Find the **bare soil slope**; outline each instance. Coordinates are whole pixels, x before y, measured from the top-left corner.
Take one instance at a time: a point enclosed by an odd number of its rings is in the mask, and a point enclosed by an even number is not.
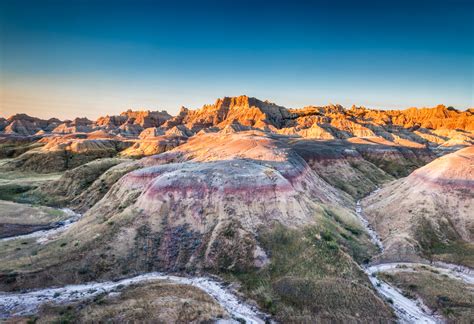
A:
[[[414,172],[407,177],[393,182],[379,191],[374,193],[363,201],[367,216],[379,233],[386,246],[385,258],[392,260],[407,260],[414,259],[420,256],[473,266],[474,214],[474,147],[471,146],[439,158]]]

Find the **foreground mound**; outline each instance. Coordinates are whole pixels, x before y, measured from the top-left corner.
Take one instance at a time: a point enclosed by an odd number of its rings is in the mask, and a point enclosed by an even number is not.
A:
[[[420,256],[443,260],[473,266],[474,219],[471,214],[474,207],[474,147],[471,146],[437,159],[412,173],[407,177],[396,181],[364,200],[367,216],[380,234],[386,246],[385,258],[392,260],[407,260],[414,259]]]

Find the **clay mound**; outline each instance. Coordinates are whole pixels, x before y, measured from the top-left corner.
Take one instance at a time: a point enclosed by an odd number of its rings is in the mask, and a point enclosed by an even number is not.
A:
[[[188,137],[169,135],[164,135],[166,136],[148,137],[144,138],[137,141],[131,146],[120,153],[121,156],[128,157],[140,157],[153,155],[165,152],[170,150],[181,145],[187,141]]]
[[[73,207],[74,204],[71,204],[78,196],[88,188],[105,172],[114,166],[128,161],[126,159],[108,158],[103,159],[98,159],[88,163],[79,166],[71,170],[67,170],[58,180],[47,182],[31,192],[30,195],[37,197],[46,205],[64,206]],[[102,196],[106,193],[102,190]],[[100,195],[99,191],[96,195]]]
[[[193,131],[189,130],[186,126],[182,125],[177,125],[179,126],[175,126],[165,132],[165,136],[166,135],[170,136],[171,135],[183,137],[189,137],[193,135],[194,133]]]
[[[290,140],[290,145],[308,164],[311,168],[327,182],[333,186],[346,192],[356,199],[362,198],[382,184],[394,179],[392,176],[364,158],[357,150],[358,146],[344,141],[319,141],[300,139]]]
[[[474,145],[460,150],[453,153],[439,158],[427,165],[417,170],[410,175],[407,180],[414,184],[420,184],[427,186],[434,184],[449,187],[459,187],[469,189],[474,189]]]
[[[296,136],[309,139],[335,139],[335,137],[330,130],[324,128],[316,123],[315,123],[310,126],[305,128],[295,127],[288,127],[280,129],[275,132],[285,135]]]
[[[40,147],[45,144],[37,142],[42,136],[30,136],[8,135],[2,134],[4,135],[0,135],[0,158],[14,158],[24,153],[29,150]]]
[[[405,178],[395,181],[378,192],[365,199],[366,213],[369,219],[380,234],[387,248],[383,257],[392,260],[413,260],[421,256],[444,260],[449,262],[474,265],[472,258],[474,235],[474,219],[471,214],[474,209],[474,148],[472,146],[439,158],[414,172]]]
[[[89,240],[91,228],[100,231],[112,249],[108,252],[123,261],[129,257],[138,263],[137,267],[141,269],[147,264],[154,269],[170,270],[199,269],[251,269],[268,263],[266,254],[258,245],[257,237],[259,229],[279,223],[289,227],[299,227],[316,223],[321,220],[325,208],[336,208],[347,217],[355,219],[351,208],[346,209],[335,206],[351,206],[349,198],[323,181],[302,159],[283,143],[271,138],[263,133],[250,131],[233,134],[210,133],[193,137],[185,144],[169,152],[139,160],[133,163],[136,170],[128,173],[112,186],[105,196],[87,212],[83,219],[71,232],[79,240]],[[142,256],[143,249],[135,250],[133,244],[143,245],[150,237],[161,237],[151,248],[149,256]],[[112,233],[108,224],[122,224]]]
[[[55,136],[41,139],[39,142],[46,143],[43,147],[30,150],[12,160],[2,165],[2,169],[9,170],[34,171],[41,173],[46,173],[62,171],[73,168],[99,158],[112,157],[133,144],[132,142],[122,141],[117,139],[103,138],[94,138],[96,134],[92,134],[90,139],[87,134],[72,134],[64,136]]]

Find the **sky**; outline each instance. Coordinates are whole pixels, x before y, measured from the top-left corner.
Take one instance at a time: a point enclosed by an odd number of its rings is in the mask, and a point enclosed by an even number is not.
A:
[[[101,115],[116,114],[127,109],[164,109],[175,115],[180,107],[198,108],[223,96],[247,95],[269,100],[290,108],[333,103],[392,109],[443,104],[461,109],[474,106],[474,1],[464,0],[304,1],[263,1],[257,0],[221,1],[69,0],[0,0],[0,117],[22,112],[44,118],[53,117],[66,118],[83,117],[96,118]]]

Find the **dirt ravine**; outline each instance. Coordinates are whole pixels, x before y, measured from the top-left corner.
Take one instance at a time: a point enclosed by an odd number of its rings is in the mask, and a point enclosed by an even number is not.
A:
[[[82,300],[89,299],[101,293],[109,293],[114,291],[131,285],[158,280],[164,280],[180,284],[184,284],[194,286],[202,290],[211,296],[228,312],[231,317],[232,321],[244,320],[248,323],[265,323],[270,317],[260,311],[254,306],[244,303],[241,299],[231,292],[223,287],[224,285],[210,278],[204,277],[183,277],[167,275],[162,273],[152,272],[117,281],[99,282],[93,282],[76,285],[71,285],[60,287],[48,288],[19,293],[0,293],[0,319],[3,319],[15,316],[34,314],[42,304],[50,302],[60,304],[65,304],[75,302]],[[71,216],[60,224],[62,225],[49,230],[38,231],[28,234],[5,238],[0,241],[6,241],[18,239],[32,238],[36,238],[37,242],[41,244],[55,237],[81,218],[83,216],[76,213],[69,209],[62,209]]]
[[[1,242],[19,239],[24,239],[37,238],[37,243],[43,243],[51,239],[68,228],[74,223],[78,221],[82,216],[82,214],[75,213],[75,212],[68,208],[64,208],[60,210],[68,215],[70,217],[63,221],[57,223],[53,228],[45,230],[40,230],[32,232],[28,234],[13,236],[0,239],[0,243]]]
[[[222,284],[210,278],[204,277],[184,277],[168,275],[156,272],[152,272],[117,281],[97,282],[93,282],[76,285],[70,285],[62,287],[40,289],[24,293],[0,293],[0,319],[15,316],[34,314],[38,309],[41,304],[50,302],[58,304],[65,304],[88,299],[103,293],[119,292],[127,286],[159,280],[169,281],[173,283],[189,285],[199,288],[211,296],[228,312],[231,317],[232,321],[245,320],[246,323],[251,323],[258,324],[263,323],[270,318],[261,312],[255,307],[244,302],[231,292],[224,288]]]
[[[436,314],[425,305],[421,299],[413,300],[404,296],[399,289],[376,277],[376,273],[383,272],[416,271],[416,267],[422,266],[431,268],[454,279],[461,280],[466,283],[470,284],[474,284],[474,272],[473,270],[463,266],[438,262],[431,263],[427,261],[422,263],[400,262],[375,264],[365,267],[364,270],[367,274],[372,284],[379,294],[389,301],[393,308],[401,323],[444,323],[445,321],[442,316]],[[382,253],[384,249],[383,243],[375,230],[365,218],[360,202],[359,200],[356,205],[356,214],[364,226],[372,241],[379,248]]]

